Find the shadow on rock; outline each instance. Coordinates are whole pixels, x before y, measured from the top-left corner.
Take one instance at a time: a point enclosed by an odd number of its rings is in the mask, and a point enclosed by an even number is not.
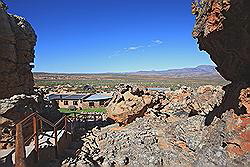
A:
[[[224,86],[223,89],[225,92],[222,102],[219,106],[217,106],[212,110],[214,111],[209,112],[207,116],[206,115],[205,124],[206,126],[210,125],[213,121],[215,117],[221,118],[222,114],[231,109],[233,109],[235,114],[239,116],[247,113],[246,108],[244,105],[240,105],[241,101],[240,99],[240,95],[242,90],[248,88],[247,84],[241,83],[236,84],[232,83],[231,84]]]

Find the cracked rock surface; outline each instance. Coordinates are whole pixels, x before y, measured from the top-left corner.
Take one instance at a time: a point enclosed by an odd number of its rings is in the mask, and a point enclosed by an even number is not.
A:
[[[153,105],[148,106],[143,116],[135,117],[133,121],[127,124],[121,124],[118,118],[116,123],[103,127],[98,126],[88,132],[86,137],[81,138],[83,146],[78,149],[70,160],[71,164],[65,160],[62,166],[74,166],[72,165],[81,166],[125,167],[152,166],[209,166],[250,166],[249,144],[249,129],[248,125],[250,120],[247,114],[240,115],[236,115],[233,110],[223,113],[220,118],[215,117],[210,125],[206,123],[212,110],[222,103],[223,92],[221,87],[215,87],[208,85],[200,87],[196,90],[184,86],[177,90],[173,91],[169,90],[165,92],[155,92],[145,93],[149,96],[152,96]],[[241,93],[242,103],[247,104],[245,97],[248,91],[248,89]],[[198,103],[196,107],[190,105],[188,100]],[[155,100],[159,96],[163,97],[162,101]],[[123,91],[124,94],[132,89]],[[171,112],[169,110],[170,106]]]

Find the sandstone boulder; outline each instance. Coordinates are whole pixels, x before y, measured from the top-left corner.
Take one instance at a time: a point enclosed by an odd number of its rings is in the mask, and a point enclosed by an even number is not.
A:
[[[133,87],[129,85],[124,85],[118,89],[120,91],[116,92],[116,93],[108,106],[108,117],[121,124],[125,125],[131,122],[137,117],[143,116],[147,109],[152,103],[154,98],[149,95],[142,95],[144,94],[142,89],[137,87]]]
[[[205,116],[216,107],[221,104],[224,93],[221,87],[217,87],[210,85],[201,86],[197,90],[189,87],[183,86],[180,89],[173,91],[170,90],[166,92],[148,91],[144,89],[140,88],[136,86],[125,85],[117,91],[113,98],[108,107],[108,117],[122,124],[127,124],[133,121],[136,117],[140,117],[145,115],[152,115],[156,114],[157,116],[162,115],[164,119],[169,116],[188,117],[195,115],[201,115]],[[135,89],[137,93],[132,94]]]
[[[171,115],[177,115],[190,116],[198,114],[199,115],[206,115],[211,111],[217,106],[221,104],[224,93],[224,92],[221,87],[217,87],[210,85],[203,85],[205,86],[201,86],[196,90],[189,87],[183,87],[175,91],[170,91],[166,93],[167,100],[164,101],[168,101],[164,108],[160,111],[162,112],[166,112],[170,114]]]

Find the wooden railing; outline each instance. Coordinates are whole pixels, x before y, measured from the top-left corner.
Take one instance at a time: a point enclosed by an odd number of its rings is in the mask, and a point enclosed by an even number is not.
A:
[[[20,167],[24,167],[25,165],[26,154],[25,151],[25,146],[31,145],[34,144],[35,156],[35,161],[39,161],[39,145],[44,144],[38,141],[40,140],[39,135],[46,135],[50,138],[53,138],[55,142],[54,144],[55,150],[55,155],[57,158],[58,154],[58,135],[63,132],[64,129],[64,131],[67,139],[68,130],[69,132],[68,126],[68,122],[72,122],[71,121],[66,115],[64,116],[57,122],[55,124],[51,122],[37,113],[32,113],[24,119],[18,123],[16,125],[16,134],[15,155],[15,166]],[[44,131],[49,129],[53,131],[54,132],[50,135],[45,134]],[[24,128],[28,128],[29,130],[24,131]],[[58,130],[62,131],[58,134]],[[25,132],[29,134],[27,134],[23,133]],[[32,133],[28,133],[31,132],[32,130]]]
[[[90,120],[94,121],[98,121],[103,120],[103,114],[99,113],[82,113],[75,111],[77,112],[70,112],[70,115],[68,116],[71,120],[76,121],[90,121]]]
[[[16,124],[16,135],[14,136],[15,140],[15,147],[13,151],[9,154],[13,154],[15,151],[15,166],[18,167],[25,167],[26,153],[25,146],[30,146],[34,145],[35,157],[35,161],[39,161],[39,153],[41,148],[38,147],[45,143],[42,143],[40,140],[42,135],[46,135],[50,138],[54,139],[55,155],[57,158],[58,154],[58,137],[61,133],[65,132],[65,135],[66,139],[69,131],[73,134],[72,132],[72,128],[69,128],[70,123],[72,125],[79,121],[83,121],[83,122],[92,120],[93,121],[98,121],[103,119],[103,115],[102,114],[71,112],[68,116],[64,115],[60,120],[55,123],[53,123],[47,119],[43,117],[38,113],[34,112],[26,117],[22,120]],[[54,132],[50,135],[45,132],[49,130]],[[59,133],[57,132],[60,131]]]

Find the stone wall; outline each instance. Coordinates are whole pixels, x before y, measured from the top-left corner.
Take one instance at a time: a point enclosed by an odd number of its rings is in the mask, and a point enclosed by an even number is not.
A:
[[[32,72],[31,73],[32,66],[29,64],[34,62],[34,47],[36,43],[36,35],[33,29],[29,23],[23,18],[19,16],[8,14],[6,5],[0,1],[0,84],[0,99],[7,98],[12,96],[16,94],[29,94],[33,93],[33,88],[34,84]]]

